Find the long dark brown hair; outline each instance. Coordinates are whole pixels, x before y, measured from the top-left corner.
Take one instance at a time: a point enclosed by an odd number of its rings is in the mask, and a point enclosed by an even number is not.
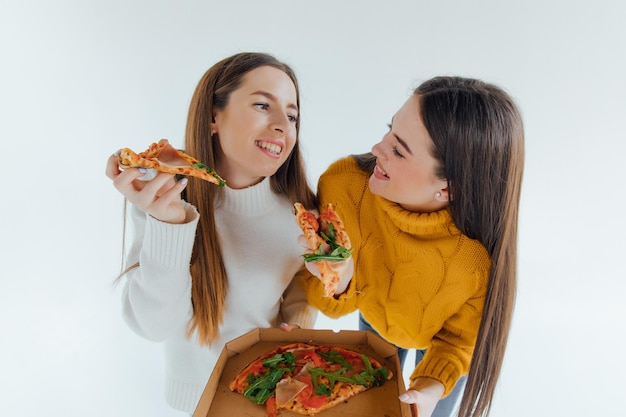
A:
[[[491,261],[485,304],[465,390],[460,407],[459,417],[488,415],[504,356],[515,303],[517,280],[517,244],[518,216],[524,161],[524,133],[521,115],[514,101],[502,88],[479,80],[457,77],[436,77],[421,84],[413,91],[420,99],[422,120],[433,142],[432,154],[438,161],[437,177],[447,181],[451,198],[448,209],[456,226],[466,235],[481,242],[488,251]],[[356,157],[362,168],[372,171],[375,158],[370,153]]]
[[[221,189],[205,181],[190,178],[185,191],[185,199],[199,210],[200,218],[195,240],[191,264],[193,316],[188,325],[188,337],[196,330],[201,343],[210,344],[219,334],[219,326],[221,322],[226,294],[228,290],[227,278],[216,228],[214,213],[217,194]],[[199,82],[192,97],[188,114],[185,147],[187,152],[211,167],[217,166],[219,144],[217,135],[211,136],[211,124],[216,111],[222,110],[227,106],[231,93],[239,87],[244,76],[253,69],[264,66],[270,66],[285,72],[292,80],[296,89],[297,105],[300,110],[299,86],[293,70],[287,65],[268,54],[247,52],[234,55],[217,63],[207,70]],[[275,193],[284,195],[292,202],[300,202],[308,208],[315,208],[318,200],[308,184],[299,142],[300,116],[296,123],[296,145],[286,161],[270,179],[271,188]]]

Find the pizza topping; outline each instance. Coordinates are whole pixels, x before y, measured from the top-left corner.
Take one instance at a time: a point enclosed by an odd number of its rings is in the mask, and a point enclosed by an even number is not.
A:
[[[321,395],[329,395],[337,382],[342,382],[350,384],[356,384],[368,387],[375,386],[380,386],[387,379],[388,371],[386,368],[380,368],[374,369],[366,355],[361,355],[365,368],[361,373],[352,375],[351,377],[346,376],[346,371],[353,367],[346,362],[346,366],[333,371],[329,371],[321,368],[312,367],[307,369],[312,374],[312,381],[315,393]],[[340,356],[339,352],[334,351],[335,355],[328,355],[335,359]]]
[[[329,203],[319,216],[320,225],[321,229],[325,231],[330,229],[333,234],[333,239],[338,245],[350,250],[352,247],[350,240],[342,221],[335,210],[333,205]]]
[[[284,379],[277,383],[276,388],[276,407],[283,407],[297,397],[304,389],[309,386],[305,383],[298,380],[289,377]]]
[[[263,374],[257,375],[253,373],[248,373],[248,386],[242,394],[252,401],[259,404],[264,404],[272,395],[277,383],[282,379],[284,374],[293,371],[295,364],[293,353],[286,352],[283,354],[277,354],[273,357],[262,361],[263,366],[268,369]]]
[[[311,415],[340,403],[357,394],[373,387],[379,386],[392,377],[392,373],[374,359],[360,353],[338,347],[319,346],[298,343],[278,348],[252,362],[237,375],[230,384],[230,389],[241,393],[257,404],[265,404],[268,415],[272,417],[277,415],[280,410],[290,410],[300,414]]]
[[[313,395],[302,401],[302,404],[307,407],[313,409],[318,409],[322,407],[328,401],[327,396],[321,395]]]
[[[301,362],[306,361],[311,363],[315,366],[321,366],[323,363],[323,361],[319,354],[315,350],[314,348],[299,348],[292,351],[292,352],[297,360]]]
[[[350,257],[352,251],[350,242],[344,229],[343,224],[336,213],[332,204],[328,204],[325,210],[320,214],[319,219],[312,213],[304,208],[301,203],[294,203],[296,217],[301,228],[313,250],[313,253],[302,255],[306,262],[327,260],[328,261],[342,261]],[[340,235],[341,239],[337,239]]]
[[[320,245],[316,251],[312,253],[302,255],[306,262],[319,261],[323,260],[330,261],[342,261],[350,257],[352,250],[339,245],[336,240],[334,228],[333,224],[329,224],[328,235],[322,231],[318,232],[326,244],[327,243],[330,249],[326,250],[323,245]]]
[[[270,397],[266,402],[266,411],[268,415],[268,417],[277,417],[276,397]]]
[[[202,163],[198,162],[190,166],[193,168],[199,170],[203,170],[211,176],[215,178],[217,181],[217,185],[221,187],[225,186],[226,184],[225,180],[224,180],[219,176],[215,170]]]
[[[340,352],[335,350],[331,350],[333,351],[325,352],[320,352],[318,353],[328,361],[339,364],[343,366],[347,369],[352,369],[352,366]]]

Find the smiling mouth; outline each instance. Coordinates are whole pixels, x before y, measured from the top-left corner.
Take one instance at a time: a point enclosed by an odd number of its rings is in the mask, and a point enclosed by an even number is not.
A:
[[[282,150],[282,147],[276,144],[257,140],[258,141],[255,141],[256,146],[257,146],[271,153],[279,156]]]
[[[385,171],[378,165],[375,166],[375,171],[380,175],[386,177],[384,178],[389,178],[389,177]]]

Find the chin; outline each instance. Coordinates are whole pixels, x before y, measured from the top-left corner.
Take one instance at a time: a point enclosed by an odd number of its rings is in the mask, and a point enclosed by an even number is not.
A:
[[[269,177],[273,176],[277,172],[280,167],[271,167],[273,168],[264,169],[259,171],[258,175],[262,177]]]
[[[381,193],[382,188],[379,180],[378,180],[372,175],[369,180],[368,186],[370,191],[371,192],[376,195],[382,196],[384,197]]]

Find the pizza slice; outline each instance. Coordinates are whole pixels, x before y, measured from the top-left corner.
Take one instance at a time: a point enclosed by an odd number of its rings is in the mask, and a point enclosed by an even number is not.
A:
[[[352,248],[351,243],[342,221],[336,212],[333,205],[329,203],[317,218],[314,213],[309,211],[300,203],[295,202],[294,206],[297,222],[314,252],[303,255],[305,262],[316,262],[319,269],[324,290],[324,296],[329,297],[334,296],[340,280],[339,275],[330,267],[329,262],[344,261],[351,256]]]
[[[221,187],[227,183],[212,169],[185,153],[172,147],[166,139],[162,139],[157,143],[151,144],[149,148],[143,152],[137,153],[128,148],[124,148],[119,151],[118,158],[118,162],[121,169],[142,167],[149,169],[153,169],[157,171],[176,174],[195,177],[211,182]]]
[[[232,391],[240,393],[255,403],[265,405],[269,417],[275,417],[282,410],[288,410],[299,414],[312,416],[345,401],[354,396],[373,387],[380,386],[394,375],[375,359],[366,355],[340,347],[324,345],[314,345],[302,343],[294,343],[275,348],[248,364],[231,382],[229,387]]]

